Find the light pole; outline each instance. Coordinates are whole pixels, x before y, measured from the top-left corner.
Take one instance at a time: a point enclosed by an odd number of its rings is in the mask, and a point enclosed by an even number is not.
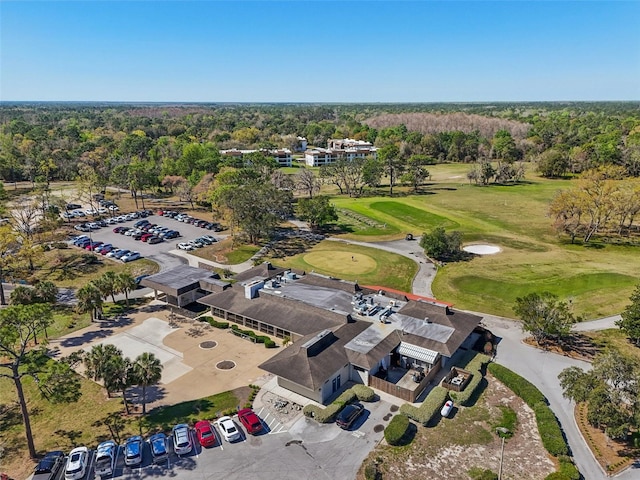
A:
[[[510,432],[507,428],[503,427],[497,427],[496,430],[496,434],[502,439],[501,448],[500,461],[499,465],[498,480],[501,480],[502,472],[503,459],[504,449],[505,438]]]

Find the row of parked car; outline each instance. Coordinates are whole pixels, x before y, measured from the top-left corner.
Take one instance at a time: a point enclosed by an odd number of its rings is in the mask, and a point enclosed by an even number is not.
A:
[[[181,232],[163,226],[151,223],[147,219],[136,221],[133,227],[120,226],[113,229],[113,233],[119,233],[123,235],[132,237],[133,239],[138,240],[152,244],[160,243],[165,240],[177,238],[181,236]]]
[[[107,257],[117,259],[125,263],[142,258],[139,252],[126,249],[121,249],[114,246],[110,243],[105,243],[101,241],[92,240],[87,235],[80,235],[72,239],[72,244],[86,250],[95,252]]]
[[[103,219],[97,219],[92,222],[86,222],[77,225],[73,228],[79,231],[86,232],[94,230],[124,222],[141,218],[145,218],[154,213],[149,210],[143,210],[139,211],[107,218]]]
[[[90,452],[86,446],[81,446],[73,449],[66,458],[62,451],[49,452],[38,464],[35,469],[33,480],[54,480],[64,464],[64,480],[77,480],[83,478],[86,474],[89,466]],[[115,474],[118,446],[112,439],[99,444],[96,449],[94,467],[96,477],[102,477]],[[190,454],[194,448],[190,426],[186,424],[178,424],[172,428],[171,438],[174,453],[180,456]],[[143,465],[144,439],[140,436],[132,436],[126,440],[123,450],[125,465],[131,467]],[[160,464],[167,461],[169,454],[169,437],[162,432],[149,436],[148,441],[153,463]],[[218,437],[214,432],[215,426],[207,420],[202,420],[195,423],[194,427],[195,435],[199,444],[203,447],[209,447],[215,445]],[[228,442],[234,442],[242,438],[240,431],[231,417],[223,416],[215,422],[222,437]],[[263,425],[260,419],[250,408],[237,411],[238,418],[249,434],[254,435],[263,431]]]
[[[216,231],[222,231],[222,228],[220,224],[216,222],[211,222],[193,217],[187,214],[171,210],[159,210],[155,213],[158,215],[173,219],[180,222],[192,224],[201,228]]]
[[[202,235],[202,236],[190,241],[178,243],[177,247],[182,250],[189,251],[194,250],[197,248],[201,248],[208,245],[212,245],[213,243],[218,242],[216,238],[210,235]]]

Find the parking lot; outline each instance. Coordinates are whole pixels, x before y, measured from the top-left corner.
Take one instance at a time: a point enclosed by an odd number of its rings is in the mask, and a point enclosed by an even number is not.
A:
[[[116,248],[127,249],[133,251],[138,251],[144,257],[149,257],[175,249],[178,243],[188,241],[206,235],[214,236],[217,240],[226,236],[191,224],[178,221],[172,218],[157,215],[153,215],[146,218],[150,223],[169,228],[170,229],[179,231],[181,236],[155,244],[150,244],[119,233],[114,233],[113,229],[117,227],[126,227],[133,228],[133,226],[139,219],[128,220],[123,222],[109,225],[87,232],[78,231],[77,234],[89,236],[94,241],[100,241],[106,244],[111,244]]]
[[[265,409],[255,409],[262,419],[265,430],[261,435],[249,436],[235,417],[235,424],[242,434],[241,440],[231,443],[222,440],[218,427],[214,425],[216,444],[208,448],[199,447],[193,431],[190,436],[195,449],[190,453],[181,457],[175,455],[169,437],[169,457],[167,461],[157,465],[152,463],[149,444],[145,442],[143,450],[143,461],[140,467],[128,467],[124,465],[123,448],[119,447],[114,474],[103,478],[137,479],[144,478],[172,477],[186,480],[197,479],[233,480],[251,478],[305,480],[355,478],[356,473],[367,454],[382,438],[382,427],[388,423],[385,417],[390,417],[390,404],[382,401],[365,404],[365,412],[349,430],[342,430],[334,424],[320,424],[299,414],[289,430],[271,429],[267,423],[268,413]],[[91,451],[89,469],[84,478],[91,480],[95,478],[94,471],[95,451]]]

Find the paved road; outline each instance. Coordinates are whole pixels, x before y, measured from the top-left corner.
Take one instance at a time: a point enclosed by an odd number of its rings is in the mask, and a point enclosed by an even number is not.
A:
[[[576,463],[585,478],[597,480],[609,478],[595,459],[578,428],[574,418],[574,404],[563,397],[557,375],[564,369],[571,366],[577,366],[587,370],[591,368],[590,363],[555,354],[531,347],[521,342],[525,336],[518,321],[476,312],[471,312],[484,318],[483,323],[496,335],[501,338],[496,358],[496,362],[504,365],[535,384],[548,399],[551,407],[561,423]],[[413,283],[413,293],[432,297],[431,284],[435,277],[436,269],[427,259],[416,241],[399,240],[390,242],[370,243],[338,239],[330,239],[384,250],[400,254],[416,261],[420,270]],[[589,331],[616,328],[615,323],[621,315],[614,315],[606,318],[579,323],[574,326],[574,331]],[[640,461],[616,477],[625,480],[638,480],[640,476]]]

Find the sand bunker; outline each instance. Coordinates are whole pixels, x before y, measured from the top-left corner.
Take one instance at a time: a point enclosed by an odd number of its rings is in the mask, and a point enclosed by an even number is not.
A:
[[[475,244],[477,245],[471,245],[463,247],[463,250],[467,252],[479,255],[490,255],[498,253],[502,250],[499,247],[491,245]]]

